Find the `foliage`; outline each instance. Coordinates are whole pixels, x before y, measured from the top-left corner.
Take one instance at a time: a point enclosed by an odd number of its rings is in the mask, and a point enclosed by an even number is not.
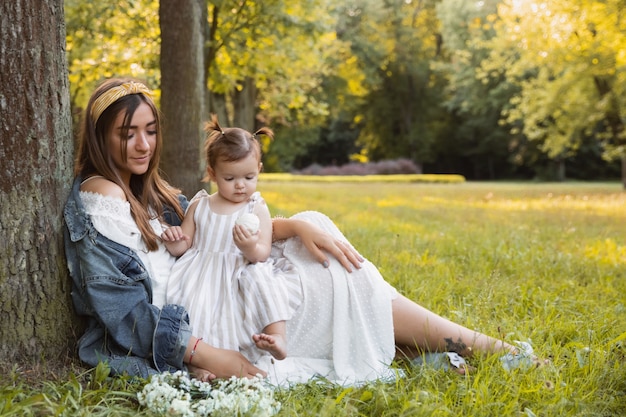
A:
[[[260,2],[226,0],[218,2],[209,2],[210,25],[216,28],[214,36],[210,41],[214,58],[209,60],[209,91],[227,95],[244,88],[242,81],[247,78],[252,78],[259,93],[257,104],[259,111],[258,118],[271,124],[316,123],[323,119],[328,111],[326,104],[317,98],[322,78],[329,68],[325,63],[325,57],[335,52],[337,47],[333,30],[333,4],[325,0],[310,0],[298,2],[290,2],[279,0]],[[327,10],[321,15],[317,10]]]
[[[341,19],[342,37],[350,42],[351,50],[364,71],[368,93],[362,100],[362,104],[354,120],[362,123],[358,142],[366,151],[367,158],[374,161],[402,157],[407,157],[418,163],[429,160],[431,145],[437,135],[433,123],[439,98],[437,81],[429,69],[429,60],[435,58],[437,53],[436,35],[438,24],[435,18],[432,1],[394,3],[390,2],[364,1],[359,4],[347,7]]]
[[[312,164],[337,165],[353,160],[370,161],[407,157],[430,172],[455,172],[472,179],[541,176],[555,164],[581,166],[576,160],[589,159],[594,164],[604,163],[612,174],[615,166],[598,159],[613,160],[624,154],[625,43],[622,0],[527,2],[515,0],[488,0],[477,2],[454,0],[409,0],[400,2],[367,0],[344,3],[327,0],[285,1],[207,0],[206,43],[207,88],[223,120],[270,125],[275,131],[275,141],[264,144],[266,170],[287,171]],[[131,75],[146,79],[158,94],[160,82],[158,0],[133,0],[90,2],[65,0],[67,47],[73,108],[77,115],[97,81],[112,75]],[[250,117],[227,117],[231,114],[251,112]],[[577,168],[577,175],[599,175]]]
[[[280,1],[256,3],[222,2],[210,6],[211,26],[217,28],[211,41],[216,58],[209,62],[209,90],[233,98],[233,92],[252,88],[243,80],[253,79],[255,104],[258,108],[256,119],[261,123],[271,125],[275,131],[275,140],[267,148],[265,161],[266,169],[274,171],[288,170],[293,166],[303,166],[299,158],[313,154],[312,149],[318,149],[319,162],[347,159],[349,154],[354,152],[355,135],[336,137],[332,128],[333,119],[338,113],[348,118],[347,123],[351,124],[350,116],[345,115],[347,110],[356,108],[359,98],[365,94],[362,71],[347,42],[341,39],[337,32],[337,16],[342,7],[326,0],[310,0],[303,2]],[[332,155],[327,153],[327,149],[336,149]],[[324,127],[329,119],[331,128]],[[242,5],[236,8],[232,3]],[[325,147],[321,142],[329,143]]]
[[[309,166],[313,164],[326,165],[343,165],[349,162],[353,155],[359,154],[361,150],[355,143],[360,130],[356,123],[345,120],[341,120],[341,116],[334,118],[329,117],[330,125],[321,129],[319,133],[319,137],[312,143],[308,144],[304,153],[297,156],[293,163],[293,168],[298,169]]]
[[[567,158],[576,152],[584,136],[595,135],[605,146],[605,157],[612,158],[622,154],[626,138],[621,120],[624,116],[624,66],[626,58],[623,52],[626,45],[624,35],[626,28],[623,16],[623,2],[619,0],[574,2],[565,0],[534,3],[508,0],[499,5],[497,17],[492,18],[495,35],[486,45],[490,50],[489,58],[483,61],[481,78],[487,82],[494,76],[499,77],[505,76],[509,83],[519,86],[520,92],[511,99],[511,107],[506,114],[506,121],[513,125],[513,134],[521,130],[516,124],[520,121],[522,133],[531,140],[539,141],[542,150],[552,158]]]
[[[288,128],[278,126],[275,130],[275,140],[268,145],[268,149],[263,158],[264,162],[264,170],[271,172],[287,172],[291,170],[299,156],[307,154],[310,147],[314,146],[320,135],[320,127],[314,126],[293,125]]]
[[[432,68],[446,78],[444,107],[451,115],[450,124],[455,127],[439,137],[435,145],[437,155],[442,159],[460,159],[454,164],[459,165],[466,161],[472,164],[471,170],[473,178],[496,178],[496,172],[506,172],[506,165],[511,163],[510,158],[512,139],[505,126],[501,126],[498,122],[516,88],[503,77],[494,76],[486,80],[479,76],[481,62],[487,58],[490,52],[485,46],[485,42],[493,38],[495,34],[489,22],[496,10],[497,0],[477,2],[469,2],[461,0],[443,0],[436,6],[437,16],[441,23],[442,46],[445,53],[441,60],[431,61]]]
[[[105,78],[113,76],[133,76],[144,80],[153,88],[158,89],[160,78],[159,63],[160,43],[160,31],[158,23],[158,12],[159,2],[155,0],[132,0],[89,2],[78,0],[64,0],[67,38],[67,53],[72,107],[76,113],[86,106],[89,96],[97,83]]]
[[[301,210],[316,209],[329,214],[359,251],[377,265],[385,277],[404,294],[431,309],[465,325],[510,340],[530,340],[537,354],[551,359],[552,364],[536,370],[505,372],[497,355],[468,359],[475,369],[468,376],[397,362],[407,375],[393,383],[376,382],[360,387],[339,387],[319,380],[274,393],[282,405],[278,415],[291,416],[433,415],[442,416],[617,416],[626,414],[626,366],[625,278],[626,246],[625,195],[617,183],[567,183],[563,184],[493,183],[426,184],[388,183],[343,183],[271,182],[262,179],[258,185],[273,213],[288,216]],[[10,416],[58,415],[63,416],[154,416],[135,400],[147,381],[108,377],[101,367],[74,376],[45,378],[46,373],[15,369],[0,376],[0,414]]]

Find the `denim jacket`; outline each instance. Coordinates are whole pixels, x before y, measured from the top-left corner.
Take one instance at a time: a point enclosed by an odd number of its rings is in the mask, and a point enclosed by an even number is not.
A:
[[[71,192],[64,209],[65,228],[64,233],[66,259],[72,281],[72,300],[77,314],[87,318],[87,329],[78,342],[78,351],[80,359],[92,367],[101,362],[106,362],[114,375],[124,373],[145,378],[154,373],[184,369],[183,358],[191,332],[188,315],[185,309],[178,305],[167,305],[160,309],[152,304],[152,292],[151,281],[144,265],[134,251],[103,236],[95,229],[89,216],[86,212],[79,194],[82,179],[78,177],[74,180]],[[180,220],[171,209],[166,215],[166,221],[172,225],[180,224]],[[180,201],[184,209],[187,204],[187,199],[181,196]]]

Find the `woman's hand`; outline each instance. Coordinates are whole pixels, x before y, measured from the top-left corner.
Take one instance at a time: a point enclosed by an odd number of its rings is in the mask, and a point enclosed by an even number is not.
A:
[[[206,369],[210,371],[217,378],[230,378],[231,376],[251,378],[259,374],[266,378],[267,373],[253,365],[239,352],[230,350],[215,348],[211,348],[211,352],[207,361],[206,362]]]
[[[291,220],[298,222],[297,229],[297,234],[305,246],[316,259],[326,267],[329,267],[329,261],[324,251],[335,257],[348,272],[352,272],[353,267],[360,269],[361,264],[364,260],[360,254],[347,242],[341,241],[313,224],[308,222],[297,220]]]
[[[193,343],[196,349],[192,357],[191,354],[192,349],[188,346],[188,351],[186,355],[188,366],[192,372],[204,380],[210,380],[218,378],[243,377],[250,378],[259,374],[265,377],[267,373],[253,365],[239,352],[231,350],[216,348],[200,341]]]

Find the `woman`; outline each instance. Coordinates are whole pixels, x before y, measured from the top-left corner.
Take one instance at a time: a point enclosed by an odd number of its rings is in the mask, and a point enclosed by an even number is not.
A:
[[[178,197],[178,190],[171,187],[160,177],[158,169],[161,140],[159,116],[146,86],[131,80],[112,79],[103,83],[93,94],[86,109],[75,166],[76,177],[64,211],[66,226],[65,244],[69,271],[73,279],[72,297],[77,313],[87,318],[87,329],[78,344],[80,358],[92,367],[102,361],[107,362],[114,374],[126,373],[146,377],[152,373],[184,368],[185,364],[201,379],[232,375],[252,376],[264,372],[253,366],[238,352],[219,349],[203,343],[192,334],[185,309],[175,305],[163,306],[165,291],[164,284],[174,260],[165,250],[158,238],[165,223],[176,224],[182,216],[183,207]]]
[[[217,377],[266,375],[272,364],[261,360],[254,366],[238,352],[209,345],[190,328],[186,310],[182,306],[165,304],[165,283],[174,260],[158,237],[168,225],[179,225],[187,201],[160,177],[158,169],[161,146],[160,119],[149,89],[141,83],[127,79],[109,79],[96,89],[87,105],[75,167],[76,178],[64,212],[66,226],[66,254],[73,283],[73,300],[77,313],[87,317],[87,329],[79,341],[79,357],[92,367],[101,361],[107,362],[113,372],[144,376],[168,370],[189,368],[196,376],[204,380]],[[446,320],[400,295],[382,279],[375,267],[360,256],[326,217],[317,213],[308,212],[291,219],[273,219],[274,241],[273,256],[276,272],[298,274],[304,295],[303,308],[297,310],[288,327],[294,361],[284,361],[278,380],[303,380],[317,373],[341,382],[356,382],[383,376],[398,349],[403,352],[450,351],[466,356],[478,351],[516,353],[515,347]]]

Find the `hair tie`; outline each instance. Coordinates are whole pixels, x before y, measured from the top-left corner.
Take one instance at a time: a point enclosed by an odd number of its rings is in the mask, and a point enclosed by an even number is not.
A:
[[[91,110],[93,123],[95,124],[104,111],[117,100],[125,96],[133,94],[142,94],[150,98],[151,98],[151,90],[142,83],[131,81],[112,88],[100,95],[94,102]]]

